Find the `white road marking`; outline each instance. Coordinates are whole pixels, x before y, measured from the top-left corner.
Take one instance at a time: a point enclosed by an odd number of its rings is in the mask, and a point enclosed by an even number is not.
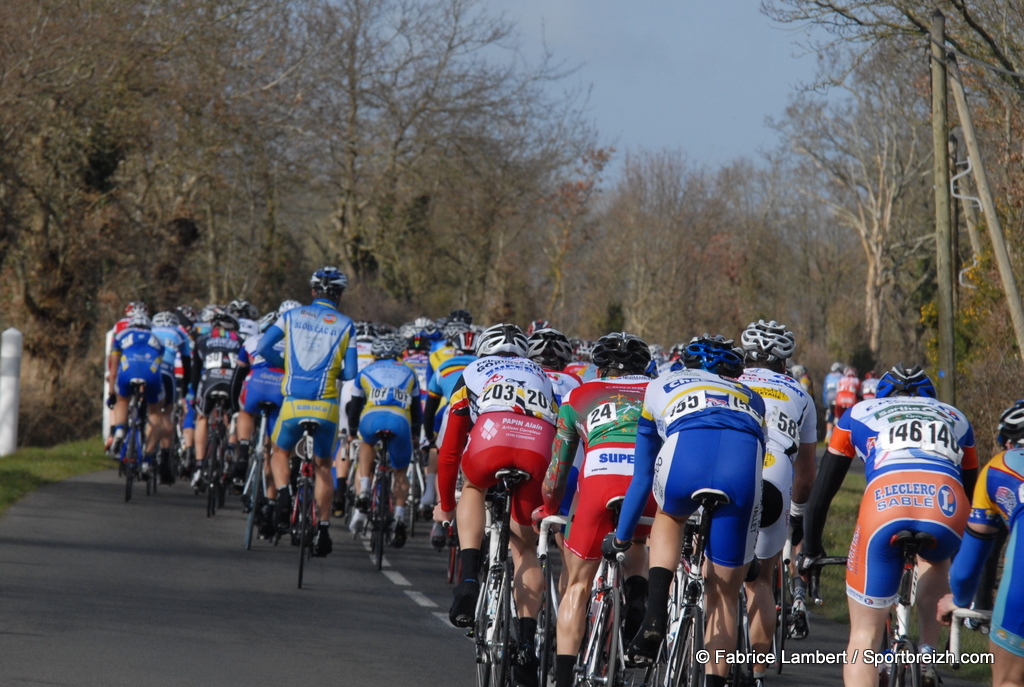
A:
[[[412,586],[411,582],[406,578],[400,572],[391,570],[385,570],[381,572],[393,583],[398,586]]]
[[[437,604],[431,600],[422,593],[414,590],[405,590],[405,594],[408,596],[421,607],[430,608],[438,608]]]

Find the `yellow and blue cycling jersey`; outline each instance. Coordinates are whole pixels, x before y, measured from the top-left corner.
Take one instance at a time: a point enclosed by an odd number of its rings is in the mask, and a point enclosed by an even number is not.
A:
[[[1024,539],[1021,535],[1021,519],[1024,512],[1024,448],[1015,448],[996,455],[982,469],[975,487],[971,512],[968,521],[968,533],[950,571],[950,586],[956,605],[967,608],[973,600],[979,578],[993,546],[993,540],[970,536],[970,524],[1009,528],[1002,578],[993,609],[991,640],[1002,648],[1018,656],[1024,656],[1024,596],[1018,592],[1024,582]]]
[[[400,360],[389,359],[376,361],[358,374],[353,392],[353,399],[366,399],[360,418],[358,428],[362,440],[375,443],[380,432],[387,431],[393,435],[388,452],[392,467],[400,469],[407,467],[411,459],[413,432],[418,432],[420,421],[419,382],[414,371]]]
[[[338,312],[331,301],[317,298],[311,305],[294,308],[283,315],[266,331],[259,343],[258,353],[276,367],[283,367],[285,373],[282,390],[286,397],[310,400],[331,399],[336,401],[339,397],[339,380],[354,379],[357,369],[357,354],[354,325],[351,319]],[[284,357],[274,349],[274,344],[285,339]]]
[[[439,363],[429,382],[427,391],[430,396],[449,399],[465,367],[478,358],[474,355],[468,354],[450,355]],[[448,349],[453,353],[455,349]]]

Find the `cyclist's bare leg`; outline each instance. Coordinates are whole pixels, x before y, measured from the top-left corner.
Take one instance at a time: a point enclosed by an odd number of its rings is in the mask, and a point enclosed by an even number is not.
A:
[[[710,566],[712,574],[707,578],[707,616],[706,647],[712,658],[735,650],[737,643],[736,631],[738,620],[737,600],[748,566],[730,567],[711,562]],[[716,663],[712,660],[708,663],[706,672],[713,675],[726,676],[730,665],[724,661]],[[723,654],[715,653],[720,650]]]
[[[146,431],[147,431],[144,451],[148,455],[153,454],[157,450],[158,446],[165,434],[165,424],[164,419],[165,415],[160,406],[154,404],[150,406]]]
[[[115,404],[111,411],[111,424],[115,426],[121,426],[126,425],[128,416],[128,401],[127,397],[117,395]]]
[[[402,470],[392,469],[393,481],[393,494],[396,507],[404,507],[406,504],[410,486],[406,470]]]
[[[565,551],[563,555],[564,566],[567,570],[568,584],[559,604],[556,633],[556,653],[560,655],[574,655],[578,653],[585,629],[586,616],[593,579],[600,564],[600,560],[583,560],[570,551]]]
[[[1012,653],[990,641],[988,647],[994,658],[994,663],[992,667],[992,687],[1024,687],[1024,657]]]
[[[753,651],[763,655],[770,651],[772,638],[774,634],[777,619],[774,599],[773,576],[781,556],[780,552],[770,558],[761,560],[759,575],[753,582],[746,583],[750,640]],[[756,674],[764,673],[767,667],[764,663],[755,663],[752,670]]]
[[[514,582],[513,591],[516,602],[517,613],[520,618],[537,618],[542,603],[543,577],[537,557],[536,550],[538,536],[531,525],[523,525],[511,519],[510,524],[510,544],[514,568]]]
[[[940,625],[937,619],[937,607],[939,599],[950,592],[948,579],[949,577],[950,559],[934,563],[929,562],[918,556],[917,563],[917,582],[915,603],[918,610],[918,626],[920,634],[920,644],[926,644],[939,649],[940,635]]]
[[[472,484],[468,480],[464,480],[462,491],[456,509],[457,528],[460,548],[464,550],[469,549],[480,549],[482,545],[485,519],[485,491]]]
[[[274,483],[278,487],[288,484],[291,476],[291,472],[289,462],[289,451],[283,449],[275,444],[272,451],[271,458],[271,469]]]
[[[314,461],[316,481],[314,486],[315,496],[319,510],[319,518],[322,523],[329,522],[332,511],[334,492],[334,479],[332,461],[330,457],[318,458]]]
[[[427,464],[424,471],[424,488],[423,505],[428,505],[432,507],[436,501],[436,484],[438,460],[438,448],[432,448],[428,450],[427,460]]]
[[[255,424],[255,420],[253,415],[241,409],[236,416],[236,434],[239,441],[247,441],[251,440],[254,430]]]
[[[847,649],[847,662],[843,666],[844,683],[846,687],[877,687],[879,680],[878,666],[863,660],[866,651],[876,651],[881,644],[885,631],[885,623],[890,611],[889,607],[879,608],[868,607],[848,598],[849,611],[851,627],[849,643]],[[852,660],[855,650],[858,657],[857,661]]]
[[[356,492],[361,493],[369,491],[369,485],[372,474],[375,457],[375,447],[371,442],[363,441],[359,447],[359,457],[357,471],[357,476],[359,479],[359,487]]]
[[[201,415],[197,411],[195,419],[194,437],[195,451],[195,455],[197,463],[202,462],[205,458],[205,453],[207,441],[208,420],[205,416]]]
[[[656,513],[648,543],[650,550],[650,566],[666,568],[670,570],[675,570],[679,562],[682,546],[685,519],[676,519],[660,509]]]

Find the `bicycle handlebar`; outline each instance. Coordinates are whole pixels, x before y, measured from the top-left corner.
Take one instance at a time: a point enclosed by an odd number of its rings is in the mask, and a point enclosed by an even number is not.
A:
[[[548,554],[548,535],[552,526],[564,526],[568,522],[568,517],[560,515],[549,515],[541,520],[539,527],[540,533],[537,546],[537,559],[542,561],[546,559]]]
[[[811,561],[810,562],[806,571],[809,576],[809,594],[814,604],[818,606],[823,606],[824,602],[820,595],[820,575],[822,568],[828,565],[847,565],[847,556],[823,556]]]
[[[991,623],[992,611],[981,611],[964,608],[958,608],[953,611],[948,641],[948,650],[952,655],[952,660],[949,666],[958,670],[961,664],[960,659],[960,630],[962,622],[968,619],[974,619],[987,623]]]

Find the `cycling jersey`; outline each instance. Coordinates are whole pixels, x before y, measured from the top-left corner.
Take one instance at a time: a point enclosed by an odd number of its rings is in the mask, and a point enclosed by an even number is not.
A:
[[[824,379],[822,402],[826,409],[830,409],[834,406],[839,380],[843,375],[839,372],[829,372]]]
[[[739,380],[761,396],[766,408],[766,439],[762,478],[762,500],[763,510],[760,523],[761,528],[756,545],[756,556],[765,560],[782,550],[788,535],[788,514],[790,509],[794,462],[801,444],[815,444],[817,439],[816,415],[812,400],[798,381],[787,375],[762,368],[748,368]]]
[[[450,396],[449,426],[439,451],[438,480],[439,496],[443,510],[449,511],[455,508],[455,485],[460,461],[467,479],[477,487],[486,488],[496,483],[495,471],[505,467],[518,467],[531,473],[531,479],[517,488],[513,500],[513,516],[520,524],[529,524],[533,509],[540,505],[543,476],[549,460],[557,411],[550,380],[539,365],[527,359],[510,356],[486,356],[469,363],[464,369]],[[468,440],[469,448],[462,457]]]
[[[435,435],[439,434],[448,408],[448,400],[453,392],[456,384],[466,366],[477,359],[475,355],[467,354],[457,354],[442,361],[428,383],[428,397],[424,417],[428,437],[431,438],[431,432]]]
[[[564,373],[574,375],[582,382],[590,381],[598,377],[598,369],[593,363],[577,361],[568,363],[563,370]]]
[[[854,406],[839,419],[829,446],[830,451],[851,458],[858,457],[864,461],[867,483],[848,557],[847,574],[847,595],[859,603],[870,606],[887,605],[895,601],[902,569],[901,551],[890,544],[891,536],[901,530],[931,533],[936,539],[936,546],[922,550],[919,555],[929,561],[943,561],[957,552],[969,512],[968,500],[962,484],[962,470],[978,468],[972,426],[959,410],[933,398],[894,396],[863,401]]]
[[[192,385],[195,392],[195,405],[198,413],[204,417],[212,407],[211,391],[230,393],[230,382],[243,344],[237,332],[214,326],[207,334],[199,337],[193,350],[192,377]]]
[[[698,488],[712,488],[725,491],[731,502],[719,508],[712,519],[709,558],[716,563],[732,567],[746,564],[753,558],[760,508],[765,406],[760,396],[742,383],[701,370],[685,368],[660,377],[649,384],[638,426],[634,475],[626,496],[616,536],[621,540],[631,539],[651,489],[662,511],[675,518],[683,518],[694,512],[699,505],[689,497]]]
[[[239,353],[239,364],[250,366],[239,399],[240,406],[247,413],[254,416],[260,413],[260,403],[271,403],[275,408],[268,413],[267,435],[272,437],[283,400],[282,385],[284,373],[283,369],[274,367],[262,356],[258,353],[258,347],[262,334],[257,334],[246,339]],[[275,343],[275,350],[279,355],[284,353],[284,340]]]
[[[1019,592],[1024,581],[1024,539],[1020,534],[1024,512],[1024,448],[1015,448],[996,455],[982,469],[974,491],[969,523],[994,527],[1007,527],[1009,531],[1001,581],[993,609],[990,639],[1002,648],[1018,656],[1024,656],[1024,595]],[[974,597],[979,578],[993,547],[993,541],[967,536],[950,569],[950,586],[957,606],[969,607]]]
[[[114,337],[111,353],[119,356],[117,375],[114,387],[120,396],[128,398],[131,394],[131,383],[133,379],[142,380],[145,385],[145,401],[150,404],[160,403],[164,398],[164,388],[161,374],[161,370],[164,353],[164,346],[160,339],[151,331],[147,329],[129,327],[123,330]]]
[[[428,356],[428,363],[426,373],[426,379],[428,391],[432,380],[437,371],[443,363],[456,355],[456,351],[454,346],[446,345],[440,348],[432,349]]]
[[[545,369],[546,374],[552,382],[552,388],[555,400],[557,404],[561,405],[563,398],[573,389],[581,385],[582,381],[579,377],[573,374],[562,371],[550,370]]]
[[[326,299],[316,299],[311,305],[293,308],[282,315],[267,329],[258,346],[258,353],[276,366],[283,367],[286,373],[283,384],[284,396],[308,400],[330,399],[339,400],[339,381],[355,378],[357,370],[357,354],[355,338],[355,327],[351,319],[339,313],[332,302]],[[275,343],[285,339],[285,351],[283,357],[274,351]]]
[[[860,380],[854,375],[848,374],[841,377],[837,383],[835,397],[835,402],[837,417],[857,403],[860,390]]]
[[[863,400],[869,400],[875,398],[877,390],[879,379],[874,377],[870,377],[865,379],[861,382],[860,393]]]
[[[165,399],[172,404],[176,399],[177,386],[175,381],[176,363],[179,358],[191,358],[191,341],[183,330],[179,327],[153,327],[152,332],[164,344],[164,352],[161,367]]]
[[[357,369],[360,371],[375,361],[372,351],[373,337],[367,336],[359,336],[356,338],[357,360]]]
[[[376,443],[378,432],[389,431],[395,436],[390,442],[388,454],[393,468],[403,469],[408,466],[412,456],[412,426],[420,427],[420,405],[418,401],[418,381],[413,370],[399,360],[379,360],[358,373],[352,394],[354,399],[365,399],[358,427],[362,441]]]
[[[404,363],[414,370],[417,378],[420,392],[419,393],[421,403],[421,407],[425,407],[427,398],[429,359],[429,353],[418,351],[407,351],[403,359]]]
[[[581,444],[584,456],[577,487],[578,497],[565,545],[571,551],[584,560],[598,560],[601,555],[601,543],[605,535],[613,529],[613,513],[606,507],[609,500],[625,494],[633,475],[636,433],[645,391],[651,378],[639,375],[595,379],[570,391],[560,407],[552,458],[547,477],[548,484],[557,484],[567,478]],[[649,497],[643,514],[652,518],[656,510],[656,503]],[[561,503],[545,501],[548,512],[558,512]],[[648,528],[641,528],[635,535],[646,536]]]

